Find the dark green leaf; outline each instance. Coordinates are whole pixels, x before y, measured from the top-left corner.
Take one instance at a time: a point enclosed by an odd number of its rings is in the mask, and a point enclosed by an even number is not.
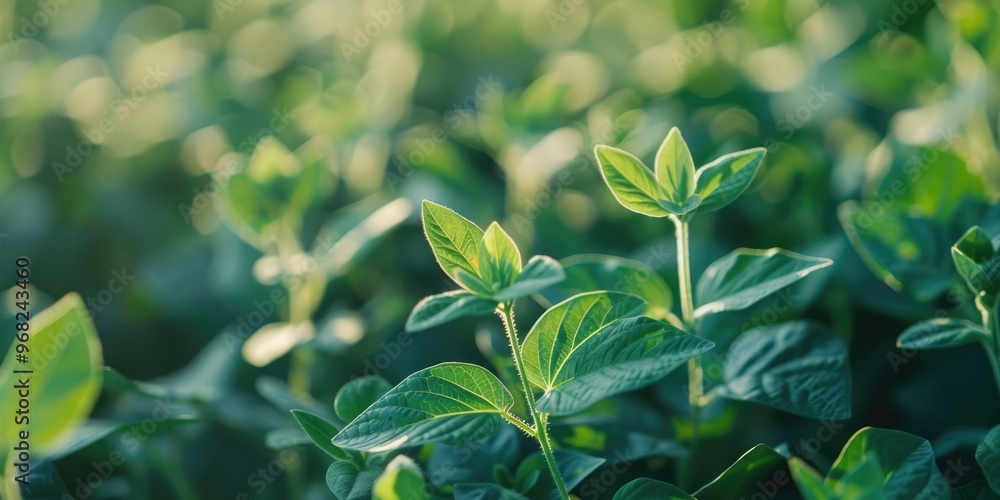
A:
[[[906,329],[899,337],[896,345],[901,348],[916,349],[934,349],[956,347],[962,345],[990,340],[990,335],[979,326],[963,319],[939,318],[918,323]]]
[[[322,450],[334,458],[345,460],[350,458],[346,453],[333,445],[331,441],[338,431],[337,427],[318,416],[308,412],[300,410],[292,410],[292,414],[303,430],[312,442]]]
[[[334,407],[337,415],[346,422],[350,422],[359,416],[363,411],[388,392],[392,387],[390,383],[380,376],[362,376],[347,382],[338,392],[334,401]]]
[[[361,470],[356,463],[347,461],[336,461],[327,469],[326,480],[328,486],[338,500],[367,500],[371,498],[373,486],[382,471],[376,468],[367,468]]]
[[[414,446],[432,442],[461,443],[474,433],[481,438],[486,431],[493,432],[501,425],[501,415],[513,406],[514,398],[494,375],[480,366],[462,363],[444,363],[417,372],[405,379],[367,409],[343,429],[333,440],[333,444],[343,448],[365,451],[385,451],[405,446]]]
[[[752,181],[766,154],[766,148],[754,148],[725,155],[702,167],[696,172],[696,193],[703,199],[698,207],[699,213],[712,211],[724,207],[740,196],[745,191]]]
[[[697,289],[700,306],[694,311],[697,317],[724,311],[744,309],[815,271],[831,265],[832,261],[824,258],[810,257],[781,249],[774,248],[766,250],[738,249],[709,266],[699,280]]]
[[[671,484],[646,478],[640,478],[630,482],[625,485],[615,493],[613,500],[645,500],[652,499],[677,500],[693,500],[694,498],[679,488]]]
[[[734,341],[723,365],[725,385],[718,388],[719,395],[733,399],[751,401],[781,409],[788,412],[812,418],[844,419],[850,416],[850,394],[851,380],[846,346],[842,339],[818,325],[808,322],[800,321],[751,329]]]
[[[987,435],[981,444],[977,447],[975,456],[984,473],[991,488],[995,493],[1000,494],[1000,426],[996,426]]]
[[[971,290],[977,293],[985,291],[992,293],[997,291],[1000,275],[1000,259],[996,259],[996,251],[989,235],[978,226],[973,226],[955,244],[950,251],[956,268]]]
[[[665,217],[672,214],[659,203],[665,198],[653,173],[637,158],[629,153],[613,147],[598,144],[595,148],[595,155],[603,177],[616,199],[626,208],[638,213],[654,217]]]
[[[468,292],[459,290],[426,297],[415,306],[407,320],[405,327],[407,331],[418,331],[441,325],[462,317],[489,314],[495,310],[498,304],[497,300],[481,297]]]
[[[743,455],[732,465],[712,481],[693,494],[698,500],[722,500],[740,498],[748,498],[755,494],[760,493],[761,484],[768,481],[778,494],[779,484],[789,484],[790,473],[786,469],[785,459],[773,449],[763,444],[758,444]],[[780,481],[783,476],[786,481]]]
[[[515,491],[503,487],[495,484],[479,483],[464,483],[455,485],[454,494],[455,500],[528,500],[528,498]]]

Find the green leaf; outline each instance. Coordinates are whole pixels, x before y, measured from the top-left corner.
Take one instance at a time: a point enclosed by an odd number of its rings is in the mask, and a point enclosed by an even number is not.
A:
[[[788,461],[788,466],[792,476],[800,492],[805,500],[825,500],[837,497],[823,485],[824,477],[799,457],[791,457]]]
[[[564,481],[567,490],[571,490],[581,483],[595,470],[606,461],[603,459],[572,451],[560,449],[555,449],[553,453],[557,468]],[[546,472],[540,476],[535,484],[524,492],[529,498],[556,500],[560,498],[558,490],[553,481],[551,475]],[[528,482],[526,478],[538,470],[547,470],[547,465],[544,460],[544,456],[540,452],[536,452],[523,460],[515,474],[515,483]]]
[[[381,473],[379,469],[366,467],[363,471],[355,462],[345,461],[336,461],[327,469],[326,480],[327,484],[338,500],[367,500],[371,498],[374,483]]]
[[[497,222],[492,222],[486,231],[479,245],[478,252],[478,265],[479,275],[482,279],[483,283],[495,293],[511,285],[522,270],[522,263],[518,248],[514,242],[500,226]]]
[[[668,500],[693,500],[694,498],[679,488],[671,484],[646,478],[639,478],[630,482],[625,485],[615,493],[613,500],[645,500],[654,498]]]
[[[761,484],[766,482],[777,483],[783,474],[786,479],[791,474],[786,471],[785,459],[773,449],[763,444],[758,444],[748,451],[715,479],[693,494],[696,499],[703,500],[748,498],[760,492]],[[778,488],[778,484],[773,484],[774,489]]]
[[[495,484],[481,483],[464,483],[455,485],[454,494],[455,500],[528,500],[528,498],[515,491],[503,487]]]
[[[637,389],[653,383],[690,358],[708,350],[713,346],[711,342],[686,333],[668,324],[645,317],[638,317],[645,304],[636,296],[614,292],[592,292],[578,295],[551,308],[542,315],[525,338],[522,348],[526,376],[530,384],[545,392],[536,405],[541,411],[559,415],[575,413],[608,396]]]
[[[719,395],[733,399],[757,402],[799,415],[812,418],[845,419],[850,416],[850,394],[851,380],[846,346],[842,339],[826,329],[806,320],[752,329],[741,335],[731,346],[723,366],[725,385],[718,387]]]
[[[337,459],[346,460],[350,458],[348,454],[333,445],[331,441],[338,431],[336,427],[322,418],[314,414],[300,410],[292,410],[291,413],[302,429],[314,444],[332,457]]]
[[[72,292],[30,319],[31,330],[26,344],[28,363],[17,362],[17,340],[11,345],[0,368],[0,408],[7,417],[2,419],[0,440],[6,453],[15,445],[18,433],[26,428],[15,423],[14,415],[21,399],[18,386],[25,382],[29,387],[29,398],[32,408],[40,409],[42,415],[30,421],[30,442],[33,452],[53,451],[86,420],[94,406],[101,389],[103,370],[101,345],[86,307],[78,294]],[[13,373],[22,370],[32,370],[31,374]]]
[[[916,349],[934,349],[955,347],[971,343],[989,341],[991,336],[979,326],[962,319],[941,318],[920,322],[906,329],[899,337],[896,345],[901,348]]]
[[[996,493],[1000,495],[1000,425],[992,429],[987,435],[981,444],[977,447],[975,457],[984,472],[991,489]]]
[[[665,217],[672,214],[659,203],[665,198],[652,172],[637,158],[629,153],[613,147],[598,144],[595,148],[595,155],[603,178],[615,197],[625,208],[638,213],[654,217]]]
[[[985,481],[979,480],[952,489],[951,500],[996,500],[998,494],[991,490],[989,484]]]
[[[666,200],[678,206],[683,206],[695,191],[696,179],[694,162],[686,142],[684,141],[678,128],[673,127],[661,144],[655,158],[655,175],[664,196]]]
[[[492,313],[498,305],[498,301],[478,296],[463,290],[457,290],[427,297],[417,303],[406,322],[405,329],[410,332],[422,330],[441,325],[462,317],[487,314]]]
[[[463,363],[444,363],[414,373],[392,389],[346,426],[333,440],[333,444],[343,448],[365,451],[385,451],[405,446],[413,446],[434,442],[453,444],[463,443],[473,432],[479,437],[494,432],[501,425],[501,415],[513,406],[514,398],[494,375],[480,366]]]
[[[390,461],[384,473],[375,481],[372,494],[372,500],[426,500],[430,498],[423,475],[417,465],[408,457],[404,455],[398,455]]]
[[[542,390],[549,390],[554,386],[558,377],[558,371],[573,352],[590,337],[617,320],[640,315],[645,304],[641,298],[623,293],[598,291],[580,294],[550,308],[541,315],[522,342],[521,351],[525,366],[525,374],[530,384]]]
[[[422,204],[422,218],[425,235],[429,242],[436,259],[443,271],[457,283],[470,291],[482,291],[484,288],[479,275],[478,267],[480,243],[483,239],[484,233],[478,226],[446,207],[424,200]]]
[[[350,422],[359,416],[366,409],[392,389],[391,384],[380,376],[362,376],[347,382],[338,392],[334,401],[334,408],[337,415],[346,422]]]
[[[724,207],[740,196],[748,187],[754,178],[766,154],[766,148],[754,148],[725,155],[702,167],[696,172],[696,192],[701,198],[701,203],[698,207],[699,213],[712,211]]]
[[[959,239],[951,249],[951,254],[956,268],[971,290],[976,293],[983,292],[995,293],[1000,282],[1000,259],[997,259],[996,251],[989,235],[978,226],[973,226]]]
[[[670,289],[665,280],[651,268],[640,262],[615,256],[591,254],[572,256],[560,261],[567,277],[562,282],[541,292],[542,296],[551,304],[559,303],[577,294],[604,290],[628,293],[638,296],[647,301],[646,314],[657,319],[666,318],[671,308],[673,297]]]
[[[536,256],[530,258],[513,284],[492,296],[497,301],[503,302],[530,295],[565,280],[565,273],[559,262],[547,256]]]
[[[866,427],[857,432],[849,441],[827,475],[824,486],[834,492],[843,487],[842,483],[862,484],[861,478],[871,476],[868,468],[877,465],[882,479],[882,495],[887,499],[898,500],[918,498],[927,499],[949,498],[950,486],[937,468],[933,451],[929,443],[924,439],[899,431]]]
[[[771,294],[776,292],[815,271],[831,265],[833,262],[829,259],[806,256],[778,248],[765,250],[738,249],[710,265],[702,275],[697,286],[697,295],[701,305],[695,311],[696,318],[719,312],[745,309]]]

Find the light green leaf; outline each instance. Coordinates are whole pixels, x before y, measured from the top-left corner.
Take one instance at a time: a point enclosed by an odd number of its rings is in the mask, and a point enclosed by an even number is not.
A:
[[[744,309],[815,271],[831,265],[833,262],[829,259],[806,256],[778,248],[765,250],[738,249],[715,262],[704,272],[698,282],[697,293],[700,305],[695,312],[696,317],[719,312]]]
[[[493,295],[494,300],[503,302],[526,296],[558,283],[565,279],[565,273],[559,262],[550,257],[537,255],[529,259],[520,274],[512,285]]]
[[[526,377],[531,385],[542,390],[550,390],[556,383],[558,372],[572,353],[590,337],[617,320],[640,315],[645,304],[641,298],[624,293],[598,291],[580,294],[550,308],[537,320],[523,341],[521,351],[525,366]]]
[[[374,483],[381,473],[380,469],[366,467],[363,471],[355,462],[347,461],[336,461],[327,469],[326,480],[327,484],[338,500],[367,500],[371,498]]]
[[[337,434],[338,430],[335,426],[317,415],[301,410],[292,410],[291,413],[302,429],[314,444],[332,457],[337,459],[346,460],[350,458],[348,454],[332,445],[331,439]]]
[[[827,489],[836,491],[842,487],[841,482],[861,484],[860,478],[870,476],[870,472],[865,470],[873,464],[878,464],[883,480],[882,493],[885,498],[892,500],[907,500],[915,498],[928,499],[949,498],[950,486],[937,468],[933,451],[929,443],[924,439],[899,431],[866,427],[857,432],[849,441],[827,475],[824,485]],[[862,468],[863,462],[870,463]]]
[[[995,493],[1000,494],[1000,425],[992,429],[987,435],[981,444],[977,447],[975,456],[984,473],[991,488]]]
[[[719,395],[733,399],[757,402],[799,415],[812,418],[845,419],[850,416],[850,372],[847,362],[847,349],[842,339],[816,324],[804,320],[749,330],[734,341],[723,365],[725,385],[717,388]]]
[[[483,289],[478,269],[480,243],[483,239],[484,233],[478,226],[446,207],[424,200],[422,204],[422,218],[424,231],[437,261],[445,273],[460,285],[474,292]]]
[[[578,295],[546,311],[531,329],[522,347],[526,375],[530,383],[544,392],[537,405],[540,411],[560,415],[575,413],[608,396],[637,389],[653,383],[690,358],[708,350],[713,346],[711,342],[686,333],[668,324],[639,315],[645,303],[636,296],[614,292],[593,292]]]
[[[581,483],[595,470],[604,463],[605,459],[591,456],[569,450],[555,449],[553,453],[557,468],[562,476],[567,490],[571,490]],[[524,492],[529,498],[538,499],[558,500],[560,496],[550,474],[546,473],[539,476],[538,480],[530,488]],[[541,453],[537,452],[524,459],[515,474],[515,483],[528,483],[526,477],[539,470],[547,470],[547,466]]]
[[[920,322],[906,329],[899,337],[896,345],[901,348],[918,349],[934,349],[954,347],[962,345],[990,340],[990,335],[979,326],[962,319],[941,318]]]
[[[346,426],[333,440],[333,444],[343,448],[365,451],[385,451],[405,446],[413,446],[434,442],[460,444],[472,434],[480,438],[495,431],[501,424],[501,414],[506,412],[513,406],[514,398],[494,375],[480,366],[463,363],[443,363],[414,373],[387,393]]]
[[[490,314],[496,309],[499,301],[478,296],[463,290],[457,290],[427,297],[417,303],[406,322],[405,329],[410,332],[422,330],[441,325],[462,317],[477,315]]]
[[[625,485],[615,493],[613,500],[645,500],[654,498],[668,500],[693,500],[694,498],[679,488],[671,484],[646,478],[639,478],[630,482]]]
[[[598,145],[595,149],[595,155],[603,177],[615,197],[625,208],[638,213],[654,217],[665,217],[672,213],[663,207],[660,202],[665,199],[653,173],[636,157],[624,151],[610,146]]]
[[[372,496],[372,500],[425,500],[430,498],[423,475],[417,465],[408,457],[404,455],[398,455],[390,461],[384,473],[375,481]]]
[[[696,193],[700,195],[702,201],[698,208],[699,213],[712,211],[724,207],[736,199],[748,188],[765,157],[766,149],[762,148],[754,148],[725,155],[702,167],[696,172]]]
[[[805,500],[826,500],[835,498],[834,494],[823,485],[824,477],[820,474],[802,459],[798,457],[791,457],[788,461],[788,466],[795,483]]]
[[[760,491],[758,485],[763,482],[772,481],[780,474],[785,474],[785,459],[773,449],[763,444],[758,444],[744,454],[733,464],[712,481],[693,494],[698,500],[725,500],[739,498],[748,498]]]
[[[687,144],[683,139],[678,128],[673,127],[662,143],[655,157],[655,175],[665,199],[678,206],[683,206],[695,191],[696,179],[694,162]]]
[[[14,415],[21,399],[19,392],[22,384],[27,384],[32,408],[41,409],[41,416],[30,420],[30,442],[33,452],[53,451],[87,419],[101,390],[103,370],[101,345],[86,307],[78,294],[72,292],[31,318],[26,352],[22,352],[28,359],[27,363],[17,362],[17,340],[10,346],[0,369],[0,408],[7,417],[2,419],[0,440],[6,453],[15,445],[18,433],[26,428],[15,423]],[[31,373],[14,373],[14,370],[31,370]]]
[[[970,289],[976,293],[983,292],[996,292],[1000,281],[1000,259],[998,259],[990,236],[978,226],[973,226],[959,239],[951,249],[951,254],[956,268],[967,284]]]
[[[522,263],[518,248],[512,239],[500,226],[497,222],[493,222],[487,229],[479,245],[478,252],[478,271],[483,283],[495,293],[511,285],[522,270]]]
[[[561,262],[567,278],[562,282],[541,292],[542,296],[551,304],[558,303],[580,293],[606,290],[633,294],[647,301],[646,314],[657,319],[664,319],[670,311],[673,299],[671,291],[665,280],[651,268],[640,262],[615,256],[591,254],[585,254],[565,258]]]
[[[337,393],[334,402],[334,408],[337,415],[346,422],[350,422],[359,416],[366,409],[392,389],[391,384],[380,376],[362,376],[347,382]]]

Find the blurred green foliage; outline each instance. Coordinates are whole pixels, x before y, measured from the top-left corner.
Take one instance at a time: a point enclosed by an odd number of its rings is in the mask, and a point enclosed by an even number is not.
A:
[[[471,318],[416,334],[401,333],[406,316],[419,298],[449,290],[426,244],[414,208],[426,197],[481,222],[499,219],[526,255],[610,254],[641,262],[677,287],[672,226],[622,210],[603,183],[590,151],[599,143],[633,152],[648,165],[670,127],[682,129],[697,165],[731,152],[762,145],[768,155],[746,196],[705,217],[691,236],[695,275],[731,248],[778,246],[834,259],[836,265],[771,302],[713,317],[702,329],[720,347],[706,355],[706,378],[719,378],[729,340],[747,328],[803,315],[829,324],[852,345],[853,418],[830,425],[740,403],[713,407],[704,424],[696,483],[706,484],[757,443],[785,444],[824,470],[855,431],[866,425],[902,430],[929,440],[939,460],[974,462],[975,448],[1000,416],[1000,402],[987,358],[975,347],[917,353],[895,347],[897,335],[916,321],[943,316],[979,321],[975,306],[951,260],[951,246],[975,224],[996,240],[999,234],[1000,16],[996,2],[969,0],[746,0],[693,2],[578,0],[260,0],[164,1],[2,0],[0,12],[0,264],[26,254],[32,261],[33,306],[39,310],[70,291],[78,291],[93,316],[109,371],[88,429],[106,432],[36,466],[53,484],[40,481],[33,495],[65,487],[79,498],[227,497],[324,498],[327,458],[300,433],[288,410],[301,408],[335,422],[335,391],[354,377],[378,374],[391,381],[445,360],[503,362],[505,345],[494,320]],[[689,433],[682,423],[665,427],[684,399],[679,378],[554,424],[557,440],[600,456],[624,453],[632,465],[597,495],[606,498],[635,476],[672,479],[673,440]],[[515,471],[531,449],[502,433],[474,450],[426,449],[421,464],[498,447],[497,463]],[[424,476],[432,484],[491,481],[492,466],[465,461],[458,472]],[[130,457],[105,476],[94,468],[115,450]],[[524,300],[524,325],[543,310]],[[984,479],[975,468],[961,482]],[[676,306],[664,290],[660,307]]]

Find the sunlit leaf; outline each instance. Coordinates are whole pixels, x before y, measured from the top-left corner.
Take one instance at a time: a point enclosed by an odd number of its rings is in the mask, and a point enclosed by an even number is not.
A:
[[[740,196],[747,189],[764,159],[766,152],[765,148],[754,148],[725,155],[702,167],[696,172],[696,192],[701,198],[701,203],[698,207],[699,213],[712,211],[724,207]]]
[[[423,228],[436,259],[444,272],[459,284],[473,292],[483,289],[478,270],[479,246],[485,233],[477,226],[453,211],[424,199],[422,206]]]
[[[673,203],[678,207],[684,206],[688,199],[695,191],[695,166],[689,149],[678,128],[672,127],[656,154],[654,172],[662,193],[666,200]],[[670,210],[674,213],[678,211]]]
[[[635,212],[654,217],[665,217],[672,213],[659,204],[663,198],[663,194],[652,172],[636,157],[622,150],[608,146],[598,145],[595,149],[595,155],[603,177],[616,199],[626,208]]]
[[[22,397],[20,392],[27,386],[31,408],[42,409],[41,416],[30,419],[30,442],[33,451],[51,450],[72,434],[90,415],[101,389],[103,370],[101,344],[85,305],[79,295],[71,293],[31,318],[26,352],[17,352],[18,340],[11,344],[0,368],[0,408],[7,416],[0,427],[4,431],[0,440],[6,453],[17,444],[20,431],[29,430],[14,419]],[[15,373],[14,370],[30,370],[32,373]],[[26,357],[26,361],[18,361],[18,353]]]
[[[512,284],[521,271],[522,263],[518,248],[509,235],[497,223],[493,221],[486,231],[479,245],[478,254],[478,266],[479,274],[484,284],[494,292],[498,292]]]
[[[791,474],[786,471],[785,459],[772,448],[762,444],[758,444],[744,454],[732,465],[713,480],[694,493],[694,497],[700,500],[721,500],[748,497],[758,493],[763,482],[772,481],[784,474],[786,478]],[[778,489],[776,482],[773,488]],[[773,493],[778,495],[778,490]]]
[[[698,306],[695,312],[697,317],[719,312],[744,309],[815,271],[831,265],[832,261],[824,258],[810,257],[777,248],[765,250],[738,249],[710,265],[699,279],[697,290]]]
[[[404,455],[398,455],[390,461],[384,473],[375,481],[372,493],[372,500],[425,500],[430,498],[425,483],[423,475],[418,466],[408,457]]]
[[[347,425],[333,440],[335,446],[362,451],[385,451],[405,446],[414,446],[432,442],[461,443],[474,433],[481,438],[485,429],[495,431],[501,424],[501,414],[507,412],[513,405],[513,397],[496,377],[485,369],[476,365],[461,363],[443,363],[417,372],[406,378]]]
[[[885,499],[898,500],[918,498],[937,499],[949,498],[950,486],[937,467],[933,451],[927,440],[899,431],[867,427],[857,432],[849,441],[827,475],[824,485],[829,489],[836,491],[844,481],[858,481],[849,479],[859,471],[865,474],[870,474],[858,465],[872,461],[879,466],[882,479],[882,494]]]

